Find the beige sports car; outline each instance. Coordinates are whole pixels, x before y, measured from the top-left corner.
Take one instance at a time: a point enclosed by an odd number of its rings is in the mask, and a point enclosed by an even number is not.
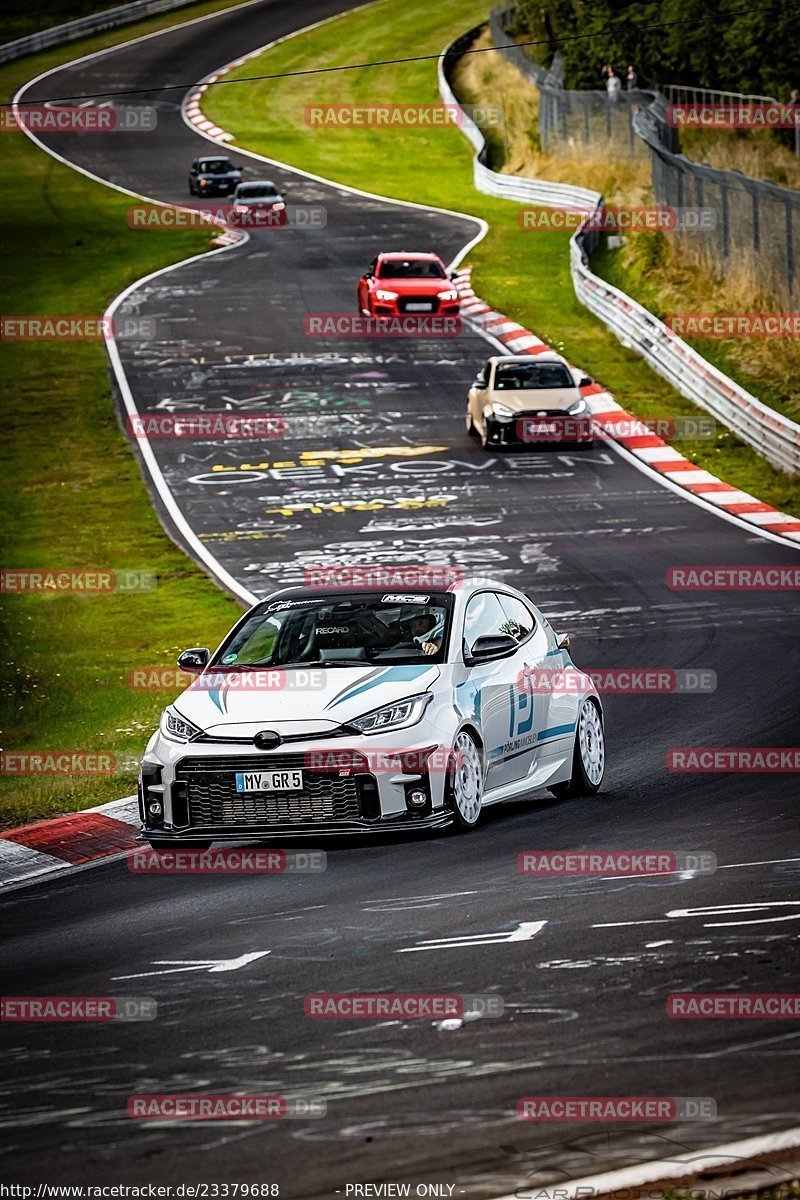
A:
[[[467,431],[479,437],[484,448],[490,450],[529,443],[592,446],[593,428],[591,414],[580,389],[593,383],[587,376],[575,375],[565,360],[553,352],[534,356],[494,356],[487,360],[469,390],[466,419]]]

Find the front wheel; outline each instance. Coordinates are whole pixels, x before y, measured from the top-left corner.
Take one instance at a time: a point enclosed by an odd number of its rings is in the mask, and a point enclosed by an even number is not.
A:
[[[571,798],[596,794],[599,790],[603,779],[605,766],[605,749],[603,725],[597,704],[591,699],[587,699],[582,706],[579,716],[576,732],[572,763],[572,773],[570,779],[548,789],[557,798]]]
[[[456,827],[461,830],[473,829],[481,816],[484,776],[481,754],[471,734],[463,729],[456,737],[452,764],[448,780],[448,794],[449,804],[452,810]]]

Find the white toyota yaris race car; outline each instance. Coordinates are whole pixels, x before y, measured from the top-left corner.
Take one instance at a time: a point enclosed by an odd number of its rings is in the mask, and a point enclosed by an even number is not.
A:
[[[467,830],[477,824],[482,808],[544,788],[563,796],[595,793],[603,780],[605,757],[602,707],[592,680],[571,664],[567,638],[559,639],[541,612],[520,592],[503,583],[458,583],[438,592],[414,586],[400,592],[343,588],[289,588],[273,594],[245,614],[212,656],[206,648],[184,651],[178,665],[199,676],[166,710],[142,760],[138,795],[144,836],[154,846],[207,846],[213,841],[305,834],[404,831],[455,824]]]

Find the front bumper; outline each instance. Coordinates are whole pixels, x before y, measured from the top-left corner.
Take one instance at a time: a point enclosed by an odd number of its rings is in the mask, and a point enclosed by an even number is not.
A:
[[[373,757],[365,757],[351,745],[339,752],[336,738],[320,743],[304,743],[265,752],[243,744],[238,748],[203,742],[175,744],[157,734],[144,757],[139,782],[139,807],[143,836],[183,842],[254,839],[266,837],[405,832],[448,825],[452,814],[445,807],[445,772],[428,766],[434,751],[441,755],[440,746],[427,743],[409,757],[395,758],[391,752],[410,749],[399,733],[394,740],[380,737],[380,745],[368,745]],[[302,770],[303,788],[294,791],[238,792],[236,774],[267,770]],[[375,755],[390,755],[376,761]]]
[[[595,432],[591,414],[572,416],[565,413],[549,413],[542,417],[521,413],[509,418],[502,418],[492,415],[486,417],[488,443],[494,446],[522,446],[527,445],[556,446],[593,445]]]

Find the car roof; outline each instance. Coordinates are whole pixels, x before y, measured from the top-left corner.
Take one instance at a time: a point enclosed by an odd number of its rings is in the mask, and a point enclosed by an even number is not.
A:
[[[413,259],[418,260],[441,261],[440,256],[431,252],[412,252],[397,251],[393,252],[382,252],[378,254],[378,258],[385,260],[400,260]]]
[[[243,180],[239,186],[254,186],[269,187],[274,188],[277,192],[278,188],[274,181],[266,179],[257,179],[253,180]]]
[[[514,363],[527,364],[533,362],[543,361],[552,363],[557,362],[562,364],[568,366],[567,360],[556,352],[549,350],[536,355],[500,355],[492,356],[486,361],[493,363],[516,364]]]
[[[468,592],[487,589],[516,590],[513,586],[494,579],[470,576],[468,580],[455,581],[446,586],[422,582],[416,583],[403,582],[379,587],[362,588],[343,584],[326,586],[310,587],[299,585],[281,589],[268,595],[258,602],[259,606],[288,601],[320,600],[329,597],[347,595],[371,597],[389,594],[415,595],[426,596],[432,594]],[[418,567],[389,566],[382,568],[388,571],[419,570]],[[443,565],[427,568],[433,572],[447,570]],[[380,566],[371,569],[381,570]]]

